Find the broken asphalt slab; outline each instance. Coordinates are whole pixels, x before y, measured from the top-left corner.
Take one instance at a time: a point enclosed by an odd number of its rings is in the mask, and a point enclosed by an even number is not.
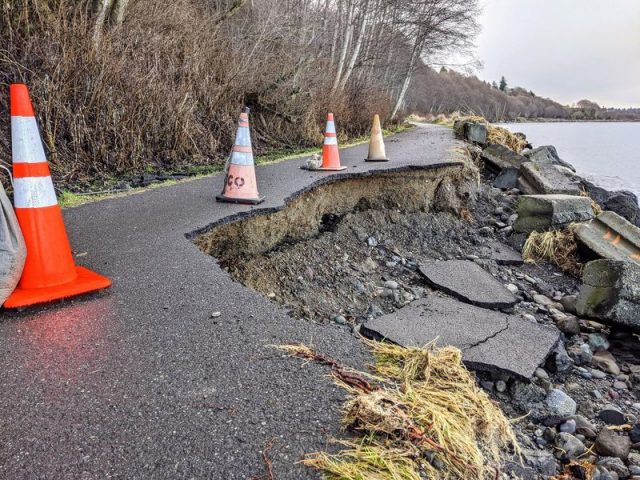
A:
[[[463,303],[457,300],[432,294],[413,303],[393,313],[375,318],[363,325],[361,332],[371,338],[384,339],[406,347],[422,347],[436,339],[438,345],[454,345],[463,351],[463,360],[470,368],[493,372],[503,372],[529,379],[554,349],[560,337],[560,333],[556,328],[545,326],[532,322],[521,317],[488,310]]]
[[[429,285],[461,300],[471,304],[486,308],[497,309],[507,309],[513,307],[519,300],[497,280],[476,263],[464,260],[448,260],[427,262],[419,266],[419,270]]]
[[[364,163],[368,145],[342,150],[343,173],[300,171],[305,158],[257,167],[258,187],[266,202],[257,207],[217,203],[214,197],[223,190],[223,174],[64,210],[67,229],[79,263],[111,278],[114,284],[108,291],[20,312],[0,311],[0,478],[209,478],[231,480],[258,477],[265,473],[261,452],[269,440],[276,439],[270,454],[277,480],[319,478],[320,474],[298,463],[304,454],[325,449],[328,439],[340,435],[340,409],[345,393],[327,378],[325,368],[284,357],[268,345],[296,342],[306,343],[348,365],[362,370],[371,359],[365,346],[344,327],[318,325],[289,317],[286,310],[232,280],[215,259],[201,252],[187,237],[212,225],[279,210],[298,193],[342,178],[400,170],[447,168],[456,172],[461,165],[452,159],[452,151],[463,143],[455,141],[449,128],[423,125],[396,136],[387,143],[388,163]]]

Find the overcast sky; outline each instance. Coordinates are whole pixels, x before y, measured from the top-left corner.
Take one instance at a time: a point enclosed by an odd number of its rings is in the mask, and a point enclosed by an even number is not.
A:
[[[541,96],[552,98],[566,105],[587,98],[605,106],[629,106],[640,107],[640,0],[480,0],[484,10],[481,20],[482,30],[478,39],[478,56],[484,65],[477,75],[484,80],[498,81],[503,74],[511,86],[522,86]]]

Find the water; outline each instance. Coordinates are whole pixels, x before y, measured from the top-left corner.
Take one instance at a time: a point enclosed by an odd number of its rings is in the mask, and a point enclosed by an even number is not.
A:
[[[523,132],[534,147],[545,145],[554,145],[560,157],[573,165],[579,175],[608,190],[630,190],[640,197],[640,123],[626,122],[606,123],[602,122],[582,123],[564,122],[562,123],[520,123],[502,125],[513,131]]]

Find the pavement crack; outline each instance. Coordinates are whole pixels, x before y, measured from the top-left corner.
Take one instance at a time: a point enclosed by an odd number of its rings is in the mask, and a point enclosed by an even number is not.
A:
[[[505,326],[494,333],[488,336],[481,340],[463,348],[461,350],[466,351],[476,347],[483,344],[496,337],[505,331],[509,329],[510,326],[509,321],[509,317],[505,318],[506,325]]]

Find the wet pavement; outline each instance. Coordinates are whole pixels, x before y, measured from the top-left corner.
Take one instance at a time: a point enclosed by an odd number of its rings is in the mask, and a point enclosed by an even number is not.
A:
[[[387,140],[388,163],[364,163],[367,144],[342,151],[343,164],[350,167],[341,173],[300,171],[304,158],[257,168],[258,186],[267,201],[256,207],[216,203],[215,196],[222,191],[223,177],[219,175],[65,210],[66,223],[78,263],[110,277],[115,285],[108,291],[21,312],[0,311],[0,478],[182,478],[247,479],[265,475],[261,452],[272,439],[271,455],[277,480],[320,477],[298,463],[304,454],[327,448],[327,441],[339,434],[339,410],[344,393],[332,383],[323,367],[284,357],[268,345],[297,342],[309,344],[347,364],[362,368],[369,359],[365,347],[343,326],[314,324],[288,317],[285,310],[232,280],[213,259],[200,251],[187,237],[211,225],[284,207],[287,197],[340,177],[411,168],[432,168],[452,164],[452,150],[461,144],[453,140],[451,130],[435,126],[421,126]],[[212,319],[212,311],[222,315]]]

